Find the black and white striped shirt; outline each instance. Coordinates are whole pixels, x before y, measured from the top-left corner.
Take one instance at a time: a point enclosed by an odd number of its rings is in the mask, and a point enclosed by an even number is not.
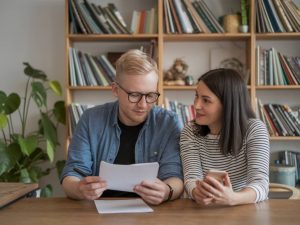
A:
[[[195,182],[199,179],[201,180],[209,169],[223,170],[228,172],[231,182],[234,191],[238,191],[246,187],[251,188],[256,192],[256,202],[267,199],[269,184],[269,151],[270,147],[269,142],[269,136],[265,124],[261,121],[257,119],[249,119],[248,127],[240,153],[236,156],[229,155],[225,156],[220,152],[220,148],[218,144],[219,139],[219,135],[214,135],[210,134],[200,137],[195,135],[191,124],[187,124],[184,128],[181,134],[180,141],[181,157],[183,165],[184,178],[185,188],[189,196],[192,197],[192,191],[196,186]]]

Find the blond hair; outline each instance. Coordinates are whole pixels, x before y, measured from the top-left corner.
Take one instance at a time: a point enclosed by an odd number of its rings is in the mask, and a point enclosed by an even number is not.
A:
[[[145,75],[153,71],[158,75],[157,63],[149,56],[145,53],[137,49],[132,49],[123,54],[117,61],[116,64],[116,80],[119,81],[120,77],[120,76],[127,75]]]

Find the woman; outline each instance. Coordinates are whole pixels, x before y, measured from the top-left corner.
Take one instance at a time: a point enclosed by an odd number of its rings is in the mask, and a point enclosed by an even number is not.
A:
[[[185,188],[189,196],[195,200],[198,204],[205,205],[215,204],[220,205],[237,205],[257,202],[267,199],[269,182],[269,138],[267,130],[263,122],[255,118],[255,115],[251,107],[246,85],[240,75],[235,70],[229,69],[216,69],[208,72],[199,78],[199,82],[196,91],[194,105],[196,112],[196,119],[186,125],[181,134],[180,142],[185,184]],[[221,182],[212,176],[207,175],[207,171],[211,169],[226,171]]]

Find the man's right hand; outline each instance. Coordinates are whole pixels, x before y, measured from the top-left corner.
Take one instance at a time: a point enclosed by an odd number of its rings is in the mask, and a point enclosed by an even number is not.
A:
[[[107,188],[107,184],[105,180],[103,180],[98,176],[88,176],[79,181],[78,189],[84,199],[91,200],[93,200],[98,199]]]

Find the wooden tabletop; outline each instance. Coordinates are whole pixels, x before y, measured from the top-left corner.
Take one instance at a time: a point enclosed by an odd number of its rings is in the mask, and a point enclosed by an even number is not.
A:
[[[4,182],[0,182],[0,208],[5,207],[6,205],[11,203],[25,196],[29,193],[39,188],[37,183],[26,184],[22,183],[14,183]]]
[[[98,214],[93,201],[78,201],[65,198],[27,198],[19,201],[0,210],[0,220],[2,225],[34,225],[36,224],[49,225],[59,224],[68,225],[86,224],[91,225],[104,225],[108,224],[137,225],[151,224],[160,225],[164,224],[169,225],[173,225],[177,224],[184,225],[194,224],[207,225],[215,225],[219,224],[226,225],[241,224],[246,225],[250,224],[265,225],[275,225],[280,224],[299,225],[300,219],[300,200],[281,200],[283,199],[269,200],[261,203],[230,207],[202,208],[189,199],[181,199],[165,203],[159,206],[152,206],[155,212],[149,213],[121,214]]]

